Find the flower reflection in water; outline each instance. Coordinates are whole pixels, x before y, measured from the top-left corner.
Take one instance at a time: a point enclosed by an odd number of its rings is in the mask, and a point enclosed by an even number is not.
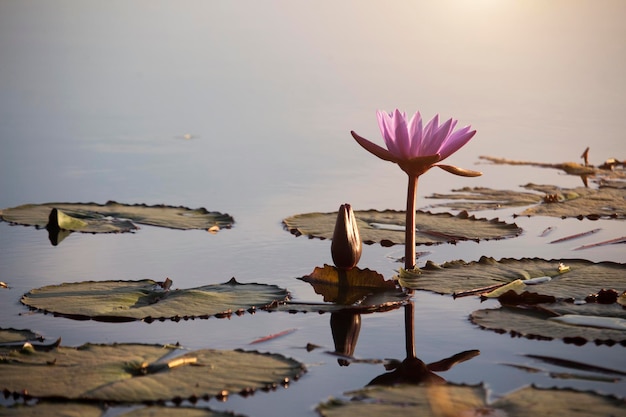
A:
[[[405,307],[405,341],[407,357],[401,362],[387,367],[389,369],[393,368],[392,371],[380,375],[373,379],[368,385],[392,385],[404,383],[409,384],[441,384],[446,383],[445,379],[435,373],[448,370],[453,366],[457,364],[468,360],[480,354],[479,350],[467,350],[436,362],[426,364],[416,356],[415,352],[414,333],[414,306],[413,302],[409,302]]]

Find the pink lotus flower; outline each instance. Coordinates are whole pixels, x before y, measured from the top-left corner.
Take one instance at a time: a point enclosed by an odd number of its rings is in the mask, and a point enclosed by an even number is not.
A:
[[[377,112],[379,126],[387,147],[386,149],[360,136],[352,130],[351,134],[362,147],[382,159],[396,163],[409,175],[419,176],[435,165],[451,173],[464,176],[478,176],[482,173],[463,169],[449,165],[437,164],[451,155],[467,143],[477,133],[468,126],[454,132],[457,122],[452,118],[439,125],[439,116],[435,115],[424,127],[420,112],[416,112],[409,121],[406,114],[396,109],[393,113]]]
[[[472,177],[483,175],[479,172],[468,170],[449,165],[438,164],[465,145],[476,133],[469,125],[455,132],[457,121],[450,119],[439,125],[439,115],[434,116],[424,127],[419,111],[408,121],[407,114],[396,109],[393,113],[377,112],[379,126],[387,147],[386,149],[366,139],[351,131],[352,136],[361,146],[371,153],[382,159],[398,164],[400,168],[408,174],[409,178],[407,197],[405,245],[405,269],[415,269],[415,201],[419,176],[435,166],[457,175]]]

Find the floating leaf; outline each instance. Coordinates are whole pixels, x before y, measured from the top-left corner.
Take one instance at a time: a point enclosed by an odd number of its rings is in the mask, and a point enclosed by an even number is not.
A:
[[[586,304],[580,305],[561,302],[537,308],[506,306],[495,309],[484,309],[473,312],[470,317],[471,321],[484,329],[492,330],[502,333],[508,332],[512,335],[544,340],[561,339],[565,342],[580,345],[590,342],[612,345],[619,342],[626,347],[626,330],[622,325],[626,320],[626,311],[617,303],[611,305],[601,304]],[[571,320],[562,318],[578,316],[579,320],[572,325]],[[609,324],[602,325],[598,323],[606,320]]]
[[[91,233],[127,232],[138,228],[134,223],[153,226],[157,226],[183,230],[196,229],[215,230],[214,225],[221,229],[233,227],[234,219],[229,215],[216,212],[210,212],[203,208],[193,209],[182,207],[159,205],[148,206],[143,204],[127,205],[110,201],[103,205],[92,203],[60,203],[28,204],[0,210],[0,219],[10,223],[44,228],[49,225],[58,229]]]
[[[446,207],[458,210],[480,211],[485,210],[519,206],[526,206],[536,204],[542,202],[542,196],[536,193],[530,192],[523,192],[507,190],[498,190],[482,187],[464,187],[460,189],[454,189],[451,194],[435,193],[425,198],[437,199],[454,200],[452,201],[435,205],[435,207]]]
[[[356,314],[362,314],[387,311],[396,309],[406,304],[411,296],[399,290],[391,291],[375,292],[365,296],[356,303],[347,305],[345,304],[308,302],[288,301],[284,303],[275,304],[269,307],[267,311],[278,311],[292,313],[307,313],[311,312],[320,314],[327,313],[335,313],[350,312]]]
[[[416,211],[416,244],[424,244],[428,245],[444,243],[454,243],[459,241],[470,240],[478,241],[482,240],[501,239],[519,235],[523,231],[515,224],[508,224],[498,219],[478,219],[465,212],[454,215],[447,213],[435,213]],[[384,211],[369,210],[354,212],[362,241],[367,244],[380,243],[384,246],[390,246],[396,244],[405,244],[405,212],[388,210]],[[283,224],[292,234],[308,236],[323,239],[332,239],[337,214],[336,213],[311,213],[294,215],[283,220]]]
[[[0,329],[0,343],[6,344],[7,343],[13,343],[31,341],[35,340],[39,341],[43,340],[43,337],[29,330],[7,329]]]
[[[354,304],[370,294],[378,292],[391,291],[395,295],[400,291],[397,287],[394,281],[386,281],[382,275],[374,271],[367,269],[354,268],[348,271],[342,270],[330,265],[324,265],[324,267],[316,267],[311,274],[300,279],[311,284],[314,288],[317,294],[323,295],[325,302],[331,302],[346,305]]]
[[[91,417],[105,417],[111,415],[111,408],[90,403],[68,402],[67,403],[41,401],[33,405],[15,404],[10,407],[4,408],[0,405],[0,414],[7,417],[37,417],[41,416],[52,417],[66,417],[70,416]],[[152,405],[153,406],[139,406],[133,405],[126,411],[122,408],[115,409],[114,415],[118,417],[155,417],[153,416],[165,417],[241,417],[230,412],[218,411],[214,411],[206,408],[184,407],[180,406],[172,407]]]
[[[6,392],[20,394],[27,392],[30,397],[87,400],[127,403],[171,401],[194,398],[208,399],[213,397],[224,398],[231,394],[250,394],[259,389],[269,390],[298,378],[305,370],[300,363],[277,354],[263,354],[252,351],[228,351],[205,349],[186,353],[180,349],[155,345],[131,344],[97,345],[87,344],[78,347],[60,347],[48,352],[0,349],[0,355],[6,359],[0,363],[0,388]]]
[[[100,321],[126,321],[141,320],[148,321],[169,319],[174,320],[194,318],[207,318],[211,316],[224,317],[229,316],[233,311],[238,314],[258,308],[264,309],[273,304],[284,302],[288,297],[288,291],[273,285],[251,283],[247,284],[238,283],[233,277],[228,283],[207,285],[189,289],[164,290],[162,285],[152,280],[126,281],[89,281],[47,286],[29,291],[22,297],[21,302],[33,309],[50,312],[60,316],[76,319],[92,319]]]
[[[551,277],[549,281],[532,286],[532,292],[564,299],[571,298],[582,300],[590,293],[594,293],[603,288],[613,288],[621,292],[626,285],[624,278],[626,265],[612,262],[595,263],[581,259],[547,260],[536,258],[527,258],[517,259],[505,258],[498,261],[488,257],[483,257],[476,262],[453,261],[438,265],[429,262],[419,273],[401,275],[399,281],[403,287],[419,290],[426,290],[444,294],[455,294],[470,290],[508,283],[519,279],[523,281],[539,277]]]
[[[350,270],[342,270],[330,265],[324,265],[324,267],[316,267],[312,273],[299,279],[311,284],[316,293],[323,296],[324,303],[306,302],[300,302],[291,300],[271,306],[271,311],[286,311],[291,313],[304,312],[331,313],[347,312],[358,314],[385,311],[398,308],[408,302],[410,296],[396,285],[394,281],[386,281],[382,275],[374,271],[367,269],[354,268]]]
[[[582,181],[586,181],[586,177],[590,176],[594,177],[613,178],[613,179],[626,178],[626,174],[624,171],[624,164],[616,160],[611,162],[609,161],[598,167],[591,166],[587,163],[588,147],[581,157],[585,158],[585,165],[573,162],[553,163],[547,163],[527,161],[519,161],[502,158],[487,156],[481,156],[478,158],[497,164],[533,166],[535,167],[550,168],[561,170],[567,174],[584,177]],[[620,166],[621,164],[621,169],[614,169]]]
[[[467,187],[452,191],[456,194],[434,194],[428,198],[452,199],[457,201],[444,203],[437,205],[462,210],[480,210],[531,205],[518,215],[529,216],[538,215],[565,218],[587,218],[595,220],[601,218],[609,219],[613,218],[622,219],[626,218],[626,188],[602,186],[598,189],[582,187],[567,189],[551,185],[544,185],[528,184],[523,187],[535,193],[500,190],[494,190],[487,188],[471,188]]]
[[[317,407],[318,413],[324,417],[361,417],[391,415],[440,416],[496,416],[505,415],[509,417],[560,415],[571,417],[587,417],[591,411],[595,415],[623,415],[624,402],[620,399],[589,392],[581,392],[568,389],[542,389],[529,386],[510,393],[491,404],[487,403],[487,391],[482,385],[471,386],[447,384],[439,385],[401,385],[390,387],[371,387],[347,393],[353,397],[351,401],[331,400]]]

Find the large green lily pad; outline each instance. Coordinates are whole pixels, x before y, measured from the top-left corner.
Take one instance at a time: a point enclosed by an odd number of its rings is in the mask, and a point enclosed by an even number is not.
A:
[[[465,212],[454,215],[447,213],[435,213],[416,211],[416,244],[422,244],[429,245],[470,240],[478,241],[482,240],[501,239],[519,235],[523,231],[515,224],[509,224],[497,219],[478,219]],[[361,238],[365,244],[380,243],[385,246],[405,243],[405,212],[389,210],[383,211],[369,210],[354,212]],[[311,237],[323,239],[332,239],[337,213],[310,213],[294,215],[283,220],[284,227],[296,235],[307,235]]]
[[[331,400],[318,406],[317,411],[322,417],[361,417],[391,415],[438,416],[499,416],[518,417],[560,415],[575,417],[588,417],[590,413],[594,415],[613,416],[624,415],[624,400],[609,396],[604,396],[589,392],[581,392],[568,389],[542,389],[534,387],[526,387],[510,393],[491,404],[487,403],[487,392],[483,385],[472,386],[446,384],[442,385],[402,385],[390,387],[371,387],[347,393],[354,398],[350,401]]]
[[[597,263],[580,259],[547,260],[536,258],[527,258],[517,259],[505,258],[498,261],[489,257],[482,257],[478,262],[453,261],[438,265],[429,262],[419,273],[400,274],[399,283],[404,287],[416,290],[426,290],[438,293],[456,295],[463,292],[495,285],[508,283],[518,279],[525,280],[546,276],[552,279],[547,282],[527,287],[529,291],[561,298],[571,298],[582,300],[589,294],[598,292],[602,288],[612,288],[622,292],[626,287],[624,277],[626,273],[626,265],[612,262],[603,262]]]
[[[303,366],[296,361],[277,354],[263,354],[252,351],[227,351],[206,349],[189,352],[170,346],[130,344],[98,345],[86,344],[79,347],[60,347],[47,351],[32,350],[27,346],[20,349],[8,349],[0,347],[0,389],[10,393],[24,394],[38,398],[50,398],[72,400],[94,400],[121,403],[138,403],[190,399],[224,398],[230,394],[249,394],[259,389],[269,390],[298,378],[304,371]]]
[[[91,403],[71,402],[50,402],[42,401],[34,405],[16,404],[10,407],[2,407],[0,404],[0,415],[8,417],[66,417],[70,416],[83,417],[105,417],[112,414],[110,408]],[[214,411],[206,408],[184,407],[170,407],[153,405],[151,406],[136,406],[128,407],[128,411],[120,410],[115,410],[115,416],[120,417],[213,417],[243,417],[230,412]]]
[[[21,302],[31,308],[65,317],[77,319],[92,319],[100,321],[126,321],[141,320],[148,321],[169,319],[174,320],[193,318],[224,317],[230,316],[233,312],[241,314],[248,310],[252,311],[257,308],[266,309],[271,305],[285,302],[289,296],[288,291],[274,285],[250,283],[246,284],[239,283],[234,279],[222,284],[214,284],[188,289],[169,289],[170,281],[166,280],[167,285],[151,280],[127,281],[88,281],[47,286],[31,290],[22,297]]]
[[[437,205],[460,210],[480,210],[504,208],[519,206],[530,206],[518,215],[527,216],[539,215],[564,218],[615,219],[626,219],[626,188],[613,186],[601,186],[597,189],[582,187],[567,189],[551,185],[526,184],[523,187],[531,192],[503,190],[495,190],[487,188],[473,188],[467,187],[456,190],[451,194],[433,194],[428,198],[455,200]]]
[[[144,225],[157,226],[183,230],[196,229],[215,230],[231,227],[235,220],[229,215],[216,212],[210,212],[203,208],[193,209],[182,207],[159,205],[148,206],[142,204],[128,205],[110,201],[103,205],[94,203],[60,203],[28,204],[0,210],[0,219],[10,223],[44,228],[49,225],[50,216],[53,211],[62,213],[52,222],[59,228],[64,230],[93,233],[127,232],[137,229],[135,223]]]
[[[471,313],[470,320],[481,328],[523,337],[546,340],[561,339],[567,343],[582,345],[588,342],[611,345],[619,343],[626,347],[626,310],[616,303],[612,304],[584,304],[580,305],[569,303],[560,302],[536,307],[526,306],[510,306],[506,305],[496,309],[482,309]]]

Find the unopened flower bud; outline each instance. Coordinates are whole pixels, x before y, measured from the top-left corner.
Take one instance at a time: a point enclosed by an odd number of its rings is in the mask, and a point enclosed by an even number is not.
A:
[[[334,264],[338,268],[348,270],[356,266],[361,256],[362,250],[362,244],[355,217],[350,204],[342,204],[339,209],[336,223],[333,235],[331,247],[331,253]]]

